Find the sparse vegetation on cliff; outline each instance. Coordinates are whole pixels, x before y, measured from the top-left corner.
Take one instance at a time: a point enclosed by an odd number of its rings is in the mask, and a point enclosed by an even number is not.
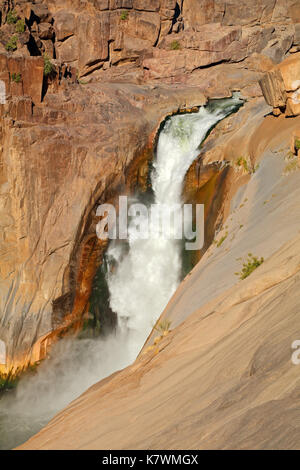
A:
[[[17,21],[15,29],[17,33],[21,34],[25,32],[25,22],[21,19]]]
[[[47,77],[51,75],[54,71],[54,66],[50,59],[48,55],[45,54],[44,57],[44,76]]]
[[[254,166],[249,162],[249,158],[246,158],[242,156],[236,160],[235,165],[240,168],[244,171],[249,174],[254,174],[259,168],[259,164],[258,164],[255,166]]]
[[[165,319],[156,325],[154,329],[160,333],[163,334],[170,331],[171,323],[171,321],[167,319]]]
[[[123,11],[120,16],[120,19],[123,21],[127,20],[129,15],[129,12],[127,11]]]
[[[180,49],[180,45],[179,41],[175,40],[170,44],[170,49],[173,50],[178,50]]]
[[[18,39],[15,35],[11,37],[8,42],[7,42],[5,47],[7,51],[15,51],[17,48],[17,43]]]
[[[17,72],[19,73],[13,73],[11,76],[11,80],[16,83],[20,83],[22,79],[22,77],[21,73]]]
[[[228,232],[226,232],[224,236],[223,235],[219,241],[216,241],[217,246],[218,248],[221,247],[221,246],[227,238],[228,236]]]
[[[7,15],[7,16],[6,20],[7,24],[13,24],[17,23],[18,19],[18,15],[16,14],[15,10],[10,10]]]
[[[241,272],[238,272],[234,274],[238,276],[242,280],[246,279],[255,269],[256,269],[264,262],[264,258],[262,256],[260,259],[254,256],[252,255],[254,254],[249,253],[246,262],[243,263],[243,267]]]

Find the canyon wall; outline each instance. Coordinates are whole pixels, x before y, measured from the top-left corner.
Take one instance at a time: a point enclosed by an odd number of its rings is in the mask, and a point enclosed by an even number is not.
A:
[[[203,149],[203,164],[217,157],[232,162],[232,193],[226,196],[230,202],[227,217],[213,243],[197,265],[185,279],[169,303],[158,322],[164,328],[153,332],[134,364],[96,384],[55,417],[44,429],[23,445],[20,449],[152,449],[224,449],[259,450],[299,449],[300,428],[299,415],[299,366],[292,362],[293,344],[299,338],[300,320],[299,312],[300,224],[299,198],[300,194],[298,160],[292,168],[289,154],[291,134],[299,129],[300,117],[289,118],[266,115],[269,108],[262,98],[248,102],[240,112],[219,124],[210,135]],[[241,280],[240,273],[249,253],[266,259],[248,278]],[[237,164],[240,154],[248,161],[247,169]],[[245,176],[247,184],[237,185],[238,177]],[[249,167],[252,161],[255,171]]]
[[[297,0],[257,0],[253,2],[200,0],[144,0],[38,1],[34,2],[5,0],[1,5],[0,26],[0,67],[1,93],[0,176],[0,254],[0,339],[6,353],[1,355],[0,371],[6,373],[44,358],[51,342],[70,327],[77,328],[87,310],[92,281],[104,248],[95,237],[95,210],[98,202],[111,202],[118,194],[133,191],[145,174],[159,125],[168,114],[204,104],[207,99],[229,96],[238,89],[247,100],[255,102],[263,94],[257,82],[288,54],[295,55],[300,47],[299,30],[300,14]]]

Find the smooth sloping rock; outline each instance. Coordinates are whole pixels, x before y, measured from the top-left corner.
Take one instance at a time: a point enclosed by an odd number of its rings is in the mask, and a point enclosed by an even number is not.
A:
[[[264,120],[264,108],[257,102],[257,108],[253,107],[250,121],[243,122],[239,137],[231,133],[232,146],[244,152],[253,152],[254,158],[260,159],[260,168],[235,195],[226,224],[229,235],[221,246],[214,244],[178,289],[161,317],[171,321],[171,332],[153,343],[155,331],[134,365],[95,385],[52,420],[47,427],[23,445],[23,449],[225,449],[299,449],[300,424],[295,418],[299,404],[299,369],[292,362],[292,344],[299,336],[300,323],[298,309],[300,292],[299,287],[300,248],[299,227],[299,171],[284,176],[285,155],[289,147],[289,137],[300,121],[269,117]],[[265,258],[265,262],[243,282],[235,274],[249,251]],[[230,152],[228,141],[223,150]]]

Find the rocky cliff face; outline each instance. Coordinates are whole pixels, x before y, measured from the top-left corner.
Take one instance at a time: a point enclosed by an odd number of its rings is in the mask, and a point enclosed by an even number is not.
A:
[[[45,54],[77,70],[80,76],[86,76],[98,70],[101,78],[127,76],[134,80],[153,79],[185,80],[184,76],[196,69],[220,62],[239,62],[254,53],[261,53],[279,63],[289,50],[297,51],[300,45],[299,40],[300,15],[297,0],[256,0],[251,2],[232,0],[123,0],[80,0],[72,1],[64,0],[56,1],[46,0],[37,2],[17,1],[6,1],[2,7],[0,44],[3,52],[7,49],[20,52],[25,55],[38,55]],[[21,18],[21,24],[13,23],[14,16],[10,16],[7,23],[7,13],[13,9],[16,18]]]
[[[0,19],[0,78],[5,94],[1,104],[0,193],[1,228],[0,249],[0,340],[5,344],[6,359],[0,367],[4,373],[43,358],[51,342],[69,327],[77,328],[88,305],[92,281],[104,248],[95,238],[95,208],[98,202],[111,201],[121,192],[131,191],[143,176],[150,158],[155,135],[160,123],[169,113],[204,104],[207,98],[229,96],[233,90],[240,90],[245,98],[255,101],[262,93],[257,82],[288,54],[298,52],[300,15],[297,0],[257,0],[253,2],[206,0],[147,0],[35,1],[8,0],[2,3]]]

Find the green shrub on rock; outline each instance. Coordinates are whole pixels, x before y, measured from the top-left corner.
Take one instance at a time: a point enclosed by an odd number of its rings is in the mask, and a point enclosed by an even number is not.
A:
[[[44,76],[47,77],[53,73],[55,69],[53,64],[48,56],[45,53],[44,58]]]
[[[15,28],[17,33],[21,34],[25,32],[25,22],[21,19],[17,21],[16,26]]]
[[[243,267],[241,272],[239,273],[235,273],[235,275],[239,276],[241,280],[245,279],[256,269],[264,262],[264,258],[263,257],[259,259],[251,254],[250,252],[246,261],[246,262],[243,263]]]
[[[174,40],[170,45],[170,49],[173,50],[179,50],[180,48],[180,43],[176,40]]]
[[[16,83],[20,83],[22,79],[21,73],[17,72],[19,73],[13,73],[11,76],[12,81]]]
[[[11,37],[8,42],[7,42],[5,47],[7,51],[15,51],[17,48],[17,43],[18,39],[15,35]]]
[[[17,23],[18,19],[18,15],[16,14],[15,10],[10,10],[7,15],[7,16],[6,20],[7,24],[13,24]]]
[[[120,16],[120,18],[123,22],[124,21],[128,19],[129,12],[127,11],[123,11]]]

